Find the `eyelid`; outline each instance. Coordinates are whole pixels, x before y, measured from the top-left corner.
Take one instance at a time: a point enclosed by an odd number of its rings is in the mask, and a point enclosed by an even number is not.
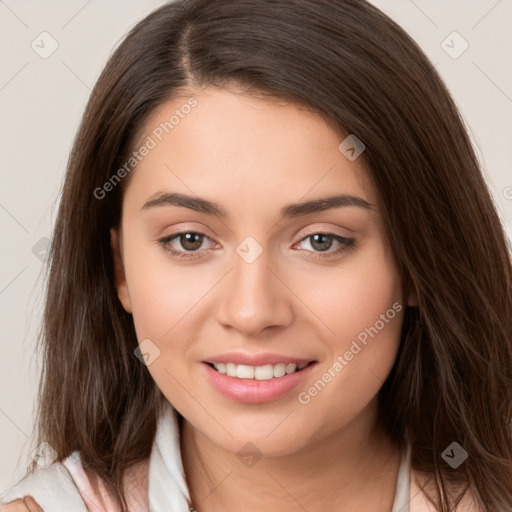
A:
[[[305,237],[320,233],[328,235],[337,236],[348,239],[349,238],[341,234],[334,231],[337,228],[333,227],[325,228],[314,227],[305,229],[299,241],[302,241]],[[351,232],[355,232],[348,228],[341,228],[345,229]]]
[[[184,222],[182,223],[177,223],[173,226],[168,226],[161,230],[162,231],[167,233],[167,234],[158,238],[170,237],[175,234],[189,233],[192,232],[204,235],[211,238],[206,232],[212,232],[205,224],[198,222],[192,222],[190,223]],[[167,230],[169,230],[168,234]]]

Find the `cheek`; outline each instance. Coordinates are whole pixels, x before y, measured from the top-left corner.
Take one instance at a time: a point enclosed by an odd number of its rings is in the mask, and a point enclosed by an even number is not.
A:
[[[205,293],[205,285],[209,280],[198,267],[189,267],[176,265],[162,247],[157,246],[158,242],[149,241],[145,239],[138,240],[136,235],[126,237],[124,247],[125,269],[133,315],[135,327],[139,341],[145,338],[160,340],[172,335],[174,329],[183,317],[193,314],[193,308],[197,306],[201,298]],[[187,322],[181,322],[178,327],[182,328]]]
[[[174,264],[162,248],[136,236],[126,237],[124,246],[125,268],[135,329],[142,350],[148,348],[152,356],[148,370],[157,385],[171,403],[181,411],[188,411],[190,407],[189,395],[183,392],[183,383],[188,382],[190,378],[186,361],[192,358],[190,340],[195,337],[193,331],[196,326],[193,320],[195,312],[200,305],[200,301],[207,291],[207,283],[213,280],[201,271],[195,271],[184,266]]]
[[[318,276],[314,283],[309,280],[302,290],[308,304],[314,304],[311,308],[317,315],[316,325],[322,331],[328,354],[321,371],[330,372],[324,380],[334,383],[326,386],[331,390],[325,394],[326,399],[332,391],[332,400],[338,400],[342,396],[350,403],[350,397],[369,401],[377,392],[392,368],[399,345],[404,311],[401,282],[391,255],[384,247],[380,240],[375,239],[364,248],[340,265],[338,271],[329,270],[324,279]]]
[[[402,296],[401,281],[390,253],[384,249],[380,239],[369,240],[358,252],[350,255],[338,265],[313,275],[302,282],[298,293],[317,315],[319,323],[324,324],[326,336],[331,347],[337,351],[345,351],[344,347],[353,339],[380,320],[391,307],[390,316],[394,317],[392,322],[386,322],[386,327],[380,331],[391,339],[400,329],[400,321],[392,308],[395,301],[402,305]],[[380,321],[377,327],[382,327]]]
[[[329,355],[319,370],[319,378],[302,391],[299,400],[311,417],[323,418],[324,422],[336,425],[342,424],[357,416],[375,397],[391,370],[399,347],[404,311],[401,283],[390,254],[385,252],[379,244],[370,250],[362,252],[355,263],[345,270],[341,268],[335,282],[324,287],[324,293],[316,297],[318,310],[323,312],[322,320],[331,331],[326,339]]]

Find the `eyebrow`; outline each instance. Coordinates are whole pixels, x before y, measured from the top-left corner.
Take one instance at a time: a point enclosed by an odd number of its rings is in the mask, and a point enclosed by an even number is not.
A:
[[[344,207],[358,207],[367,210],[373,210],[375,205],[366,201],[362,197],[346,194],[338,194],[303,202],[289,204],[280,209],[280,217],[284,219],[294,218],[335,208]],[[229,218],[229,213],[221,205],[203,198],[177,193],[169,193],[159,192],[149,198],[141,209],[148,209],[160,206],[166,206],[170,205],[188,208],[195,211],[225,219]]]

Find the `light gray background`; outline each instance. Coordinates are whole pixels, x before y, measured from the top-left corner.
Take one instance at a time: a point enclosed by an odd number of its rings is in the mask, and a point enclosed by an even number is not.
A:
[[[60,189],[70,147],[90,91],[112,49],[127,31],[146,14],[166,2],[154,0],[111,0],[107,2],[79,0],[37,2],[33,0],[0,0],[0,142],[0,226],[1,248],[0,271],[0,341],[1,345],[0,374],[0,492],[5,490],[22,476],[30,454],[35,447],[32,440],[38,372],[34,349],[42,308],[42,272],[45,238],[50,238]],[[512,238],[512,33],[512,0],[371,0],[407,30],[426,52],[445,80],[463,114],[500,213]],[[39,36],[45,30],[58,44],[56,51],[44,60],[31,46],[32,42],[40,53],[51,49],[49,36]],[[464,39],[470,46],[457,58],[452,58],[465,47]],[[451,33],[458,32],[464,40]]]

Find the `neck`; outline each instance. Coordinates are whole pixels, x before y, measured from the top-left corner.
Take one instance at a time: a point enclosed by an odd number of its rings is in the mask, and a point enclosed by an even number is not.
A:
[[[400,461],[400,450],[391,440],[377,418],[376,403],[372,403],[351,423],[313,443],[300,447],[293,453],[277,457],[263,457],[251,467],[245,467],[235,453],[227,451],[215,444],[185,419],[181,433],[181,449],[184,468],[194,509],[198,512],[212,512],[216,510],[258,512],[265,510],[289,511],[334,509],[340,512],[371,510],[377,512],[391,510],[394,499],[396,482]]]

